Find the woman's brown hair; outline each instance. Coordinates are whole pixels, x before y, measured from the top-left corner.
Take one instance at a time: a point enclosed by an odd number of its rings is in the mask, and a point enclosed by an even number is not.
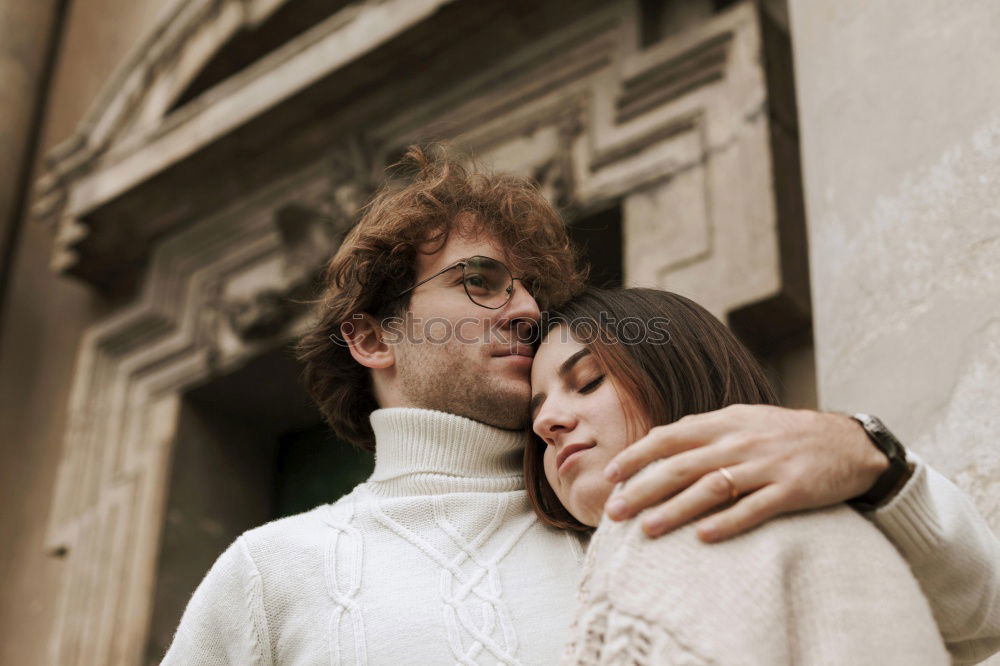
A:
[[[556,326],[563,325],[574,338],[588,348],[619,391],[633,437],[644,434],[649,428],[674,422],[686,415],[712,411],[733,404],[779,404],[776,395],[760,365],[730,330],[700,305],[678,294],[652,289],[635,288],[614,290],[591,289],[545,317],[543,335],[549,335]],[[561,504],[545,477],[543,465],[544,441],[534,436],[525,451],[524,469],[527,492],[536,512],[544,523],[558,528],[585,531],[592,529],[576,520]]]
[[[369,203],[325,269],[322,295],[315,301],[316,321],[297,344],[297,357],[304,362],[303,383],[328,423],[339,436],[360,448],[374,451],[374,436],[368,417],[377,407],[368,370],[354,360],[341,337],[341,325],[362,312],[379,319],[400,315],[409,305],[409,296],[398,295],[414,283],[417,253],[433,253],[442,247],[456,224],[491,236],[501,244],[524,277],[533,281],[540,308],[563,302],[582,289],[584,277],[562,220],[532,181],[524,177],[467,168],[441,145],[427,150],[413,145],[394,168],[398,177],[380,190]]]

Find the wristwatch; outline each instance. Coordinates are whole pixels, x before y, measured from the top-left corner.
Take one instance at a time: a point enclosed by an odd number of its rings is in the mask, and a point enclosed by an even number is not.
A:
[[[860,424],[871,441],[889,459],[889,466],[878,478],[872,487],[865,493],[849,500],[847,504],[861,511],[873,511],[891,499],[909,477],[912,470],[907,460],[905,448],[879,419],[870,415],[858,413],[850,417]]]

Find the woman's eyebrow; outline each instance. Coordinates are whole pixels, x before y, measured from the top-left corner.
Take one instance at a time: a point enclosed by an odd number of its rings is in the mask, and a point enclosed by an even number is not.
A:
[[[573,354],[561,364],[557,371],[559,376],[563,376],[569,372],[579,360],[589,354],[590,354],[590,349],[584,348]]]

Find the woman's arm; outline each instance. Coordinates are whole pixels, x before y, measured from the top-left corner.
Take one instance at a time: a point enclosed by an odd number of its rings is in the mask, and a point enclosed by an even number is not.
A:
[[[976,663],[1000,651],[1000,543],[966,495],[911,451],[907,456],[914,465],[914,474],[892,501],[866,516],[894,543],[907,561],[929,601],[946,646],[957,664]]]

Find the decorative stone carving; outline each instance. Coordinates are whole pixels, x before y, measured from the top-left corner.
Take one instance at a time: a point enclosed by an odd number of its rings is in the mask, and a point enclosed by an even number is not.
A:
[[[246,341],[270,337],[280,332],[290,320],[297,309],[289,300],[288,293],[283,290],[265,290],[256,293],[251,299],[227,304],[223,307],[230,325],[240,338]]]
[[[283,285],[279,288],[262,288],[247,298],[222,302],[219,307],[233,331],[244,341],[269,338],[282,332],[289,322],[302,313],[304,300],[311,297],[316,280],[354,221],[360,209],[375,191],[376,184],[372,163],[372,152],[356,134],[334,151],[329,159],[329,193],[322,198],[319,208],[296,202],[285,205],[274,214],[274,222],[281,244]]]
[[[281,333],[290,321],[303,310],[301,299],[307,298],[316,277],[339,243],[340,235],[336,226],[337,219],[323,215],[314,209],[298,203],[291,203],[277,211],[274,218],[281,244],[282,268],[283,281],[279,287],[262,287],[246,298],[221,302],[219,307],[234,332],[244,341],[266,339]]]
[[[724,33],[707,40],[696,43],[690,48],[667,59],[654,59],[650,62],[641,62],[642,58],[636,58],[637,66],[634,71],[626,72],[622,82],[622,91],[616,102],[616,123],[624,123],[658,106],[664,105],[688,92],[721,79],[724,74],[732,33]]]
[[[376,162],[377,151],[373,141],[359,133],[351,135],[334,150],[329,157],[331,192],[328,206],[332,230],[339,235],[343,235],[353,223],[362,206],[367,202],[382,180],[381,169],[386,165]]]
[[[557,130],[556,148],[553,156],[534,170],[532,176],[539,184],[543,192],[550,201],[571,219],[578,204],[574,178],[572,148],[574,143],[584,129],[581,109],[571,107],[555,123]]]
[[[338,227],[344,230],[347,217],[337,218],[323,215],[317,211],[304,205],[293,203],[279,210],[275,216],[275,224],[278,228],[284,255],[284,274],[291,284],[297,284],[312,278],[319,267],[327,261],[338,241]]]

